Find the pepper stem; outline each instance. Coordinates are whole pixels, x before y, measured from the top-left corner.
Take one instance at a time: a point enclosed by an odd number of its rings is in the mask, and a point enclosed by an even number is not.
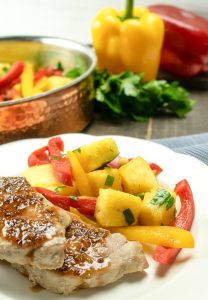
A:
[[[134,0],[126,0],[126,4],[125,11],[124,20],[129,19],[133,17],[133,10],[134,4]]]

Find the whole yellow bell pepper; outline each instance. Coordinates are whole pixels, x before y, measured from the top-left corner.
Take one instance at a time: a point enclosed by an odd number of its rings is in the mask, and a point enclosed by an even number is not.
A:
[[[111,73],[119,73],[128,70],[138,73],[144,73],[144,80],[151,80],[156,78],[160,61],[160,55],[164,37],[164,24],[161,18],[144,7],[133,8],[133,0],[126,0],[126,10],[121,11],[119,12],[112,8],[101,10],[94,19],[91,30],[93,43],[96,52],[98,63],[98,67],[101,69],[107,69]]]

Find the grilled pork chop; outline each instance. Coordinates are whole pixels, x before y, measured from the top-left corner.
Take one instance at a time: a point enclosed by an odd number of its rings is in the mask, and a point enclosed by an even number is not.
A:
[[[64,254],[66,238],[65,236],[66,228],[70,223],[71,220],[69,215],[66,211],[54,206],[50,203],[41,195],[35,192],[25,179],[22,177],[2,177],[0,180],[0,258],[12,263],[25,264],[30,264],[42,269],[56,269],[62,266],[64,261]]]
[[[67,242],[65,252],[65,258],[63,266],[56,270],[41,270],[32,266],[27,265],[23,266],[17,264],[13,266],[22,273],[29,276],[29,278],[34,284],[38,284],[47,289],[56,293],[62,293],[66,295],[79,288],[91,288],[100,286],[104,286],[117,280],[128,273],[143,271],[148,265],[143,252],[142,247],[139,242],[130,242],[122,235],[118,233],[112,234],[108,231],[103,229],[94,227],[81,221],[77,216],[70,214],[72,218],[72,222],[66,232]]]

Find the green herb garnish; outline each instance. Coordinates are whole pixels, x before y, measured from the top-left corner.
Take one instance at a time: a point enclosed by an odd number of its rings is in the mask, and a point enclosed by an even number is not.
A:
[[[147,121],[149,117],[164,114],[170,114],[175,115],[180,118],[183,118],[190,111],[191,111],[195,102],[194,100],[190,100],[188,92],[176,82],[169,83],[164,80],[154,80],[144,83],[142,74],[135,74],[131,72],[126,72],[116,75],[112,75],[105,71],[95,71],[95,88],[96,108],[104,117],[113,119],[118,118],[130,117],[137,121]]]
[[[75,152],[81,153],[81,148],[79,148],[81,147],[77,148],[74,150],[72,151]]]
[[[175,201],[174,197],[166,190],[164,189],[158,189],[155,195],[150,202],[151,204],[159,206],[165,205],[167,211],[168,210],[173,206],[173,205]]]
[[[56,66],[56,70],[57,69],[63,72],[64,70],[64,68],[61,62],[59,61]]]
[[[129,225],[133,224],[135,220],[134,216],[131,210],[129,208],[123,211],[123,212],[125,219],[128,224]]]
[[[69,198],[76,201],[80,199],[79,198],[78,196],[70,196]]]
[[[136,196],[140,197],[143,201],[145,194],[146,193],[139,193],[134,196]]]
[[[7,73],[9,71],[9,67],[5,66],[2,68],[2,69],[4,73]]]
[[[76,78],[82,75],[86,70],[86,66],[82,59],[79,57],[77,57],[75,63],[76,67],[72,69],[67,71],[68,72],[65,72],[64,76],[70,78]]]
[[[112,186],[115,178],[113,176],[109,175],[107,175],[105,183],[105,186]]]
[[[60,186],[62,185],[58,186],[54,189],[56,193],[60,193],[60,189],[61,190],[66,187],[64,185]]]
[[[50,158],[54,160],[60,160],[62,158],[62,154],[61,156],[54,155],[51,155]]]
[[[50,158],[55,160],[59,160],[67,156],[66,155],[64,152],[64,154],[58,155],[51,155]]]

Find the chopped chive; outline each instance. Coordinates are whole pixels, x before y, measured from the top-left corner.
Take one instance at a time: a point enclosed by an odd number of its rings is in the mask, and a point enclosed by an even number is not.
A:
[[[56,66],[56,70],[57,69],[63,72],[64,70],[62,63],[59,61]]]
[[[81,148],[79,148],[81,147],[77,148],[74,150],[73,151],[73,152],[77,152],[81,153]]]
[[[58,186],[54,189],[56,193],[59,193],[61,189],[65,188],[64,184],[63,186]]]
[[[55,160],[59,160],[63,157],[61,156],[53,155],[49,157],[52,159]]]
[[[75,201],[79,200],[79,197],[77,196],[71,196],[69,197],[71,200],[75,200]]]
[[[135,196],[140,197],[143,201],[145,194],[146,193],[137,193],[139,194],[135,194]]]
[[[135,220],[134,216],[131,210],[129,208],[123,211],[123,212],[125,219],[128,224],[129,225],[133,224]]]
[[[174,209],[174,218],[176,218],[177,212],[176,206]]]
[[[7,73],[9,70],[10,69],[6,66],[5,65],[2,69],[4,73]]]
[[[106,186],[112,186],[115,178],[113,176],[109,175],[107,175],[105,183]]]

